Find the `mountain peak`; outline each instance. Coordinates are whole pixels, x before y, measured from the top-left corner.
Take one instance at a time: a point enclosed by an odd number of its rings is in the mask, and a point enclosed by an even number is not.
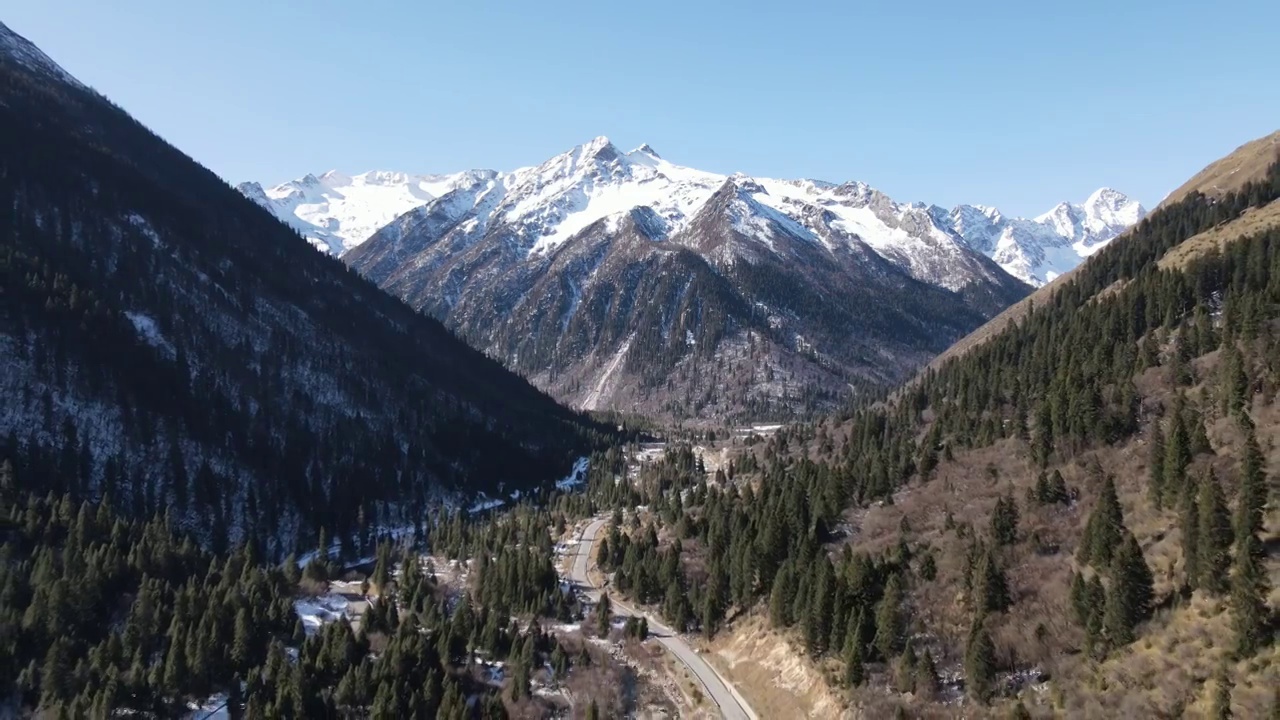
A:
[[[647,155],[657,159],[662,157],[646,142],[628,154],[638,153]]]
[[[351,177],[335,169],[331,169],[320,176],[320,180],[329,185],[349,185],[352,181]]]
[[[596,158],[606,161],[613,160],[621,154],[607,136],[600,135],[587,142],[580,146],[582,151],[582,157],[587,158]]]

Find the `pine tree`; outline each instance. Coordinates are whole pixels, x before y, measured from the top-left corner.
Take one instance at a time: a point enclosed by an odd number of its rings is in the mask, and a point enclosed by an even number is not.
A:
[[[964,663],[966,692],[977,702],[985,704],[991,699],[993,692],[992,684],[995,677],[995,649],[987,632],[979,622],[971,631],[966,650]]]
[[[1223,410],[1233,415],[1238,415],[1246,410],[1248,403],[1248,397],[1249,381],[1241,354],[1234,343],[1229,343],[1224,352],[1222,360],[1222,390]]]
[[[1152,422],[1148,461],[1148,496],[1157,510],[1162,508],[1164,493],[1166,450],[1164,436],[1159,422]]]
[[[935,698],[940,690],[941,685],[936,666],[930,651],[926,649],[917,666],[914,690],[915,694],[927,700]]]
[[[990,548],[988,548],[981,557],[975,570],[975,578],[973,594],[974,598],[973,604],[976,617],[981,617],[989,612],[1002,612],[1010,606],[1010,600],[1007,582],[1004,573]]]
[[[1017,539],[1018,513],[1016,504],[1012,497],[1004,496],[998,498],[991,518],[991,530],[993,538],[998,545],[1013,545]]]
[[[1163,467],[1162,495],[1165,504],[1169,504],[1170,500],[1180,496],[1187,487],[1186,471],[1191,459],[1190,438],[1182,417],[1180,399],[1170,419],[1171,427],[1166,443],[1166,451]]]
[[[1202,476],[1197,502],[1199,509],[1199,517],[1197,537],[1198,545],[1198,568],[1200,576],[1196,586],[1214,594],[1223,594],[1227,589],[1228,570],[1230,563],[1229,552],[1233,534],[1229,515],[1220,486],[1213,471],[1209,470]]]
[[[242,607],[237,613],[235,623],[231,654],[232,666],[239,671],[244,671],[250,669],[252,641],[253,641],[249,615],[247,608]]]
[[[1251,656],[1271,640],[1266,637],[1269,611],[1265,601],[1268,594],[1268,578],[1260,562],[1261,545],[1257,535],[1247,535],[1237,548],[1231,582],[1231,601],[1232,619],[1237,655],[1241,657]]]
[[[903,614],[904,593],[900,576],[896,573],[890,576],[876,614],[876,632],[874,644],[882,659],[887,660],[896,656],[902,650],[906,637],[906,623]]]
[[[845,658],[845,682],[850,687],[858,687],[865,681],[865,671],[862,644],[856,638],[846,642]]]
[[[1197,589],[1200,579],[1199,520],[1200,512],[1196,493],[1187,492],[1183,495],[1180,516],[1181,543],[1186,579],[1186,584],[1189,589]]]
[[[1077,560],[1084,564],[1092,564],[1098,567],[1105,567],[1110,563],[1112,556],[1120,541],[1123,524],[1123,515],[1116,491],[1113,477],[1107,476],[1104,481],[1099,498],[1087,522],[1084,536],[1077,553]]]
[[[602,592],[598,603],[595,610],[596,614],[596,630],[598,635],[603,638],[608,638],[611,628],[611,618],[612,614],[611,603],[609,596],[607,592]]]
[[[1240,486],[1235,519],[1236,542],[1238,546],[1246,536],[1257,536],[1263,531],[1263,522],[1268,492],[1265,480],[1264,467],[1264,460],[1253,428],[1248,426],[1241,461]]]
[[[371,580],[373,586],[380,594],[384,594],[387,590],[387,585],[390,581],[392,569],[391,550],[391,544],[385,541],[379,544],[377,552],[377,562]]]
[[[1135,537],[1125,529],[1125,538],[1115,556],[1111,568],[1111,583],[1107,596],[1104,620],[1104,630],[1111,646],[1122,646],[1134,641],[1133,631],[1137,624],[1149,616],[1153,593],[1153,579]]]
[[[1092,650],[1103,633],[1105,615],[1106,591],[1099,574],[1095,574],[1086,584],[1086,592],[1088,612],[1085,620],[1086,642],[1088,649]]]
[[[1089,616],[1093,609],[1089,605],[1088,582],[1083,574],[1073,571],[1070,589],[1070,600],[1074,615],[1078,623],[1083,627],[1087,625]]]

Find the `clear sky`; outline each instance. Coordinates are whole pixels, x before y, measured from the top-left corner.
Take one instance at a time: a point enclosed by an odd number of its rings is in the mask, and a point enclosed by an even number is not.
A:
[[[837,2],[569,1],[286,0],[3,0],[0,19],[173,143],[232,182],[253,179],[269,184],[333,168],[354,174],[371,168],[439,173],[475,167],[506,169],[532,164],[603,133],[625,150],[647,142],[670,161],[714,171],[869,182],[899,200],[995,205],[1012,214],[1038,214],[1061,200],[1081,200],[1101,184],[1116,187],[1150,206],[1204,165],[1245,141],[1280,128],[1280,86],[1275,31],[1280,25],[1280,1],[1109,0],[988,2],[849,0]]]

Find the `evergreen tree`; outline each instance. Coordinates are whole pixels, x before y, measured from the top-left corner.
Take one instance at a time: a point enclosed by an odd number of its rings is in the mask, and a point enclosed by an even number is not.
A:
[[[846,643],[845,656],[845,682],[850,687],[856,687],[861,685],[865,679],[864,655],[861,642],[854,639]]]
[[[1016,504],[1012,497],[1003,496],[998,498],[991,519],[991,530],[993,538],[998,545],[1013,545],[1017,539],[1018,515]]]
[[[1011,602],[1005,575],[991,549],[987,549],[981,557],[975,570],[974,595],[974,611],[979,618],[989,612],[1001,612],[1008,608]]]
[[[995,649],[987,632],[980,623],[975,625],[970,634],[966,650],[964,666],[965,672],[965,685],[967,694],[977,702],[985,704],[991,699],[994,689],[992,684],[995,678]]]
[[[1187,486],[1186,471],[1192,456],[1190,447],[1191,441],[1182,417],[1180,398],[1177,408],[1172,414],[1170,421],[1171,426],[1165,447],[1166,451],[1163,467],[1162,496],[1165,504],[1169,504],[1170,499],[1180,497],[1184,492]]]
[[[1111,568],[1111,582],[1107,595],[1104,620],[1104,629],[1111,646],[1122,646],[1134,641],[1133,631],[1137,624],[1150,615],[1153,592],[1153,579],[1135,537],[1126,528],[1123,541],[1113,560]]]
[[[1113,554],[1121,539],[1123,523],[1123,515],[1114,484],[1114,479],[1108,476],[1104,481],[1099,498],[1087,522],[1085,532],[1077,553],[1077,560],[1084,564],[1092,564],[1098,567],[1106,567],[1110,562]]]
[[[603,638],[607,638],[611,630],[612,608],[610,599],[607,592],[602,592],[598,603],[595,609],[596,617],[596,630],[598,635]]]
[[[880,657],[886,661],[896,656],[903,648],[906,637],[906,622],[903,613],[904,593],[900,576],[895,572],[889,579],[876,613],[876,631],[874,643]]]
[[[1235,522],[1237,547],[1246,536],[1258,536],[1262,531],[1268,491],[1265,480],[1264,461],[1254,430],[1250,425],[1247,429],[1241,461],[1240,485]]]
[[[1245,536],[1242,544],[1237,547],[1231,581],[1231,599],[1232,620],[1237,656],[1249,657],[1271,641],[1268,637],[1269,612],[1266,603],[1269,586],[1268,579],[1260,561],[1262,553],[1258,536],[1250,534]]]
[[[1209,470],[1202,476],[1197,501],[1199,512],[1197,536],[1197,565],[1200,575],[1196,586],[1214,594],[1223,594],[1227,589],[1228,571],[1230,564],[1229,552],[1233,534],[1230,519],[1221,488],[1213,471]]]
[[[1157,509],[1161,509],[1163,504],[1165,476],[1165,461],[1167,452],[1160,424],[1157,420],[1151,424],[1151,434],[1149,446],[1148,465],[1148,497]]]
[[[937,669],[931,653],[926,649],[917,665],[914,690],[915,694],[926,700],[930,700],[936,697],[940,690],[941,684]]]
[[[1183,495],[1180,519],[1181,544],[1187,587],[1191,589],[1197,588],[1200,580],[1200,562],[1199,535],[1200,511],[1196,493],[1187,492]]]

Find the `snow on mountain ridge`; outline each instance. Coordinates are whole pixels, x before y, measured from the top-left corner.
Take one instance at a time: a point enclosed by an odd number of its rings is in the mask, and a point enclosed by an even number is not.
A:
[[[1049,211],[1033,219],[1004,217],[992,209],[961,205],[951,211],[952,228],[976,249],[987,254],[1013,275],[1033,285],[1040,286],[1070,270],[1145,216],[1146,211],[1140,203],[1111,188],[1104,187],[1095,191],[1082,204],[1060,203]]]
[[[81,82],[65,70],[29,40],[14,32],[4,23],[0,21],[0,58],[8,58],[31,71],[77,87],[85,87]]]
[[[529,256],[550,254],[601,219],[621,219],[632,209],[647,208],[661,221],[661,236],[669,238],[684,228],[719,188],[732,178],[745,194],[756,217],[736,223],[744,236],[767,244],[773,227],[786,227],[789,233],[821,244],[831,253],[860,242],[922,280],[959,290],[979,269],[958,270],[968,248],[986,255],[1022,281],[1039,286],[1075,265],[1146,214],[1140,205],[1115,190],[1102,187],[1081,204],[1063,203],[1033,220],[1007,217],[991,206],[961,205],[949,211],[921,203],[899,203],[865,182],[851,181],[839,185],[812,179],[784,180],[712,173],[670,163],[646,144],[624,153],[602,135],[536,165],[507,172],[475,171],[445,175],[414,175],[400,172],[372,171],[350,177],[335,171],[282,184],[260,193],[247,183],[240,190],[263,205],[260,194],[268,199],[267,207],[321,248],[341,255],[405,213],[420,207],[427,209],[452,190],[484,183],[485,189],[450,199],[450,207],[438,217],[456,217],[468,235],[479,235],[498,225]]]

